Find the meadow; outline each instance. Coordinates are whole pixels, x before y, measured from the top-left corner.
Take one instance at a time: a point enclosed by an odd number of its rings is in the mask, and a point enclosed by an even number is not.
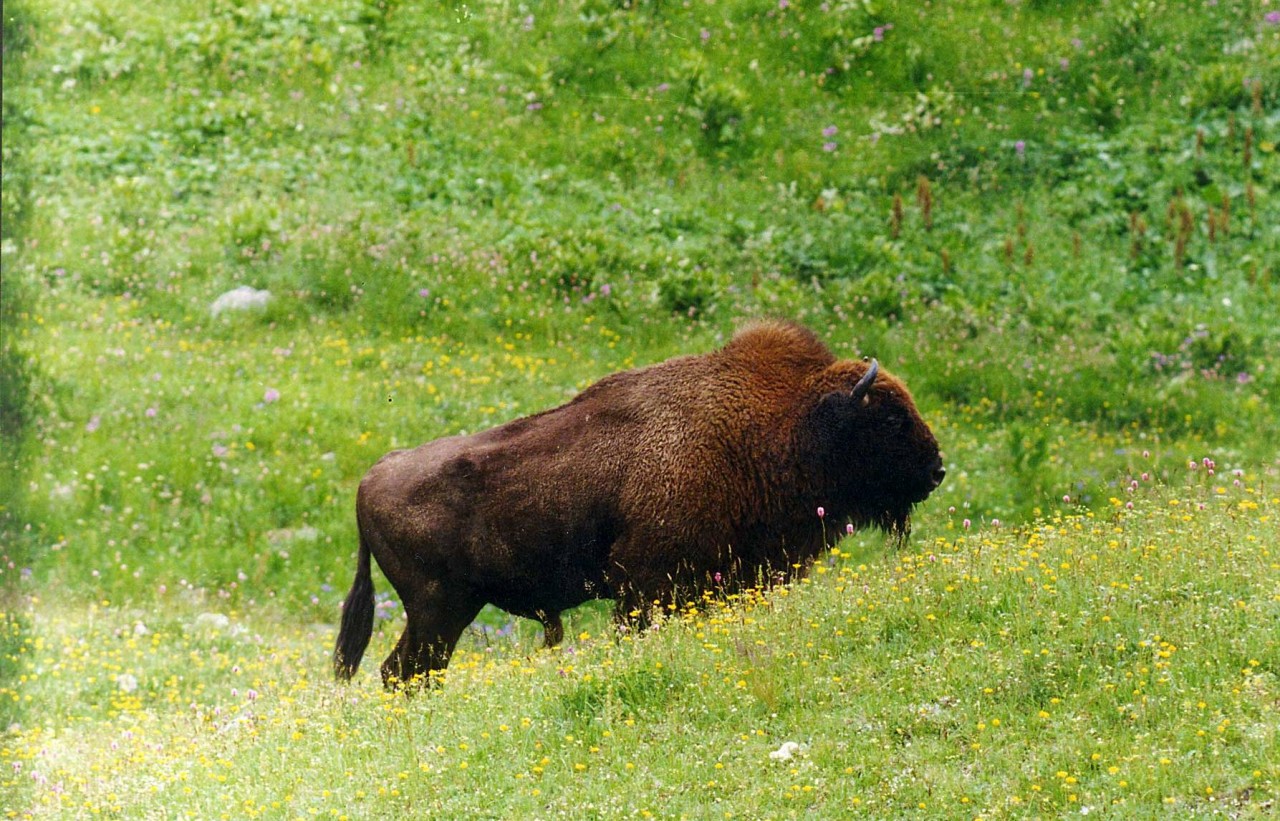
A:
[[[1274,813],[1278,772],[1280,384],[1280,200],[1280,11],[1264,0],[1201,2],[606,2],[417,4],[396,0],[122,3],[113,0],[5,2],[0,521],[0,808],[11,815],[369,816],[435,812],[499,817],[901,815],[966,817]],[[814,328],[840,356],[873,356],[906,381],[944,448],[949,477],[919,512],[911,544],[899,553],[870,533],[843,540],[806,583],[675,613],[646,636],[617,639],[599,607],[575,613],[564,650],[539,652],[536,626],[487,610],[441,690],[413,700],[382,695],[368,670],[347,690],[327,682],[334,624],[355,564],[354,485],[384,451],[491,425],[561,403],[604,374],[714,347],[755,316],[786,316]],[[398,604],[381,578],[375,663],[399,632]],[[237,286],[271,293],[261,308],[214,312],[214,301]]]
[[[1029,528],[957,527],[887,558],[877,542],[845,544],[803,584],[727,600],[711,598],[671,614],[643,636],[619,638],[593,613],[575,616],[562,649],[544,650],[535,631],[472,627],[438,691],[412,698],[385,692],[371,673],[342,689],[327,680],[331,626],[273,618],[256,608],[210,613],[176,603],[144,609],[104,601],[72,605],[41,595],[33,604],[39,615],[24,642],[20,677],[0,697],[22,700],[32,718],[5,739],[3,784],[13,815],[236,818],[539,817],[781,818],[795,816],[1008,818],[1078,815],[1267,817],[1275,811],[1280,768],[1276,699],[1280,693],[1280,556],[1276,549],[1278,497],[1253,477],[1209,476],[1203,466],[1170,488],[1137,478],[1101,512],[1063,511]],[[389,617],[375,635],[373,652],[389,650],[399,626]]]

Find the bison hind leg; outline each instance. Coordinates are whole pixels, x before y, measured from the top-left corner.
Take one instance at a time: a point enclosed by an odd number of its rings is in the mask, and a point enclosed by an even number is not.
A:
[[[407,623],[397,645],[383,663],[381,669],[384,687],[389,690],[405,688],[412,689],[431,683],[431,673],[442,671],[448,664],[457,642],[466,628],[480,612],[485,602],[457,591],[447,594],[443,586],[432,586],[428,589],[431,594],[414,598],[404,598]]]
[[[544,647],[551,648],[557,646],[563,641],[564,633],[563,624],[559,613],[551,613],[539,612],[538,618],[544,629]]]

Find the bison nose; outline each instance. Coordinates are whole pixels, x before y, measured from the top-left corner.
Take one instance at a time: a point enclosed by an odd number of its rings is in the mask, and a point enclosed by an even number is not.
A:
[[[933,487],[936,488],[941,484],[945,477],[946,473],[945,467],[940,464],[933,470],[932,475]]]

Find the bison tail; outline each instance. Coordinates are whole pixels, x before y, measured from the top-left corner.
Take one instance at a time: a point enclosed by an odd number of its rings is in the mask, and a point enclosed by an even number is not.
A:
[[[370,552],[364,532],[361,527],[357,572],[351,588],[343,604],[340,626],[336,642],[333,660],[335,677],[339,681],[349,681],[355,674],[372,635],[375,609],[374,590],[371,575]]]

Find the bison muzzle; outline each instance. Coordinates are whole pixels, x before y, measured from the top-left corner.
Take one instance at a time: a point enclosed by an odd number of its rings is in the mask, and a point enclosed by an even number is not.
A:
[[[820,555],[846,524],[876,527],[905,538],[912,509],[937,487],[945,474],[937,442],[902,383],[874,362],[838,360],[814,334],[792,323],[768,322],[747,326],[722,349],[607,376],[562,406],[471,435],[452,436],[386,455],[362,478],[356,503],[359,543],[357,574],[344,605],[333,662],[340,681],[353,676],[371,637],[374,614],[371,555],[402,599],[407,623],[395,648],[381,667],[388,688],[444,669],[459,637],[486,603],[543,624],[548,646],[562,639],[561,613],[591,599],[614,599],[617,621],[634,629],[646,625],[651,611],[710,590],[730,591],[789,578]]]

